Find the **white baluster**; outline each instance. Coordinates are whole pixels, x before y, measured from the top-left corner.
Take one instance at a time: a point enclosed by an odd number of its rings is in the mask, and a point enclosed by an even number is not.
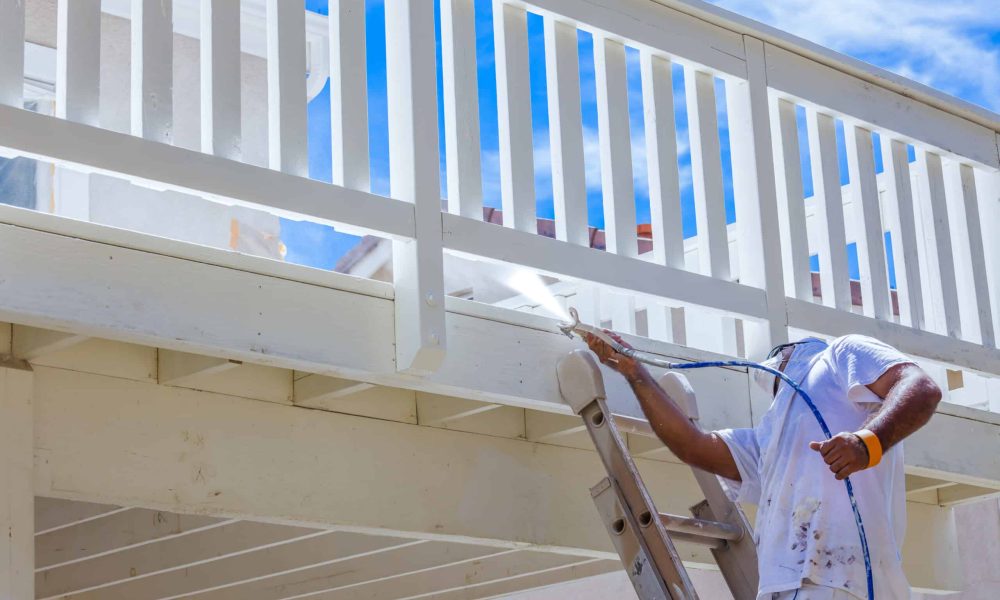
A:
[[[690,66],[685,66],[685,85],[697,230],[698,252],[701,272],[715,278],[727,280],[731,278],[725,208],[723,181],[714,76]]]
[[[267,0],[267,56],[269,168],[296,175],[308,176],[306,70],[305,10],[301,2],[282,0]]]
[[[501,0],[494,0],[493,9],[497,90],[498,127],[500,159],[500,178],[504,226],[533,233],[537,231],[534,180],[533,140],[526,15],[524,8],[507,4]]]
[[[864,314],[882,320],[890,320],[892,316],[884,242],[884,230],[882,225],[878,189],[876,179],[872,136],[870,131],[859,126],[845,125],[846,146],[857,233],[856,242]]]
[[[961,323],[948,211],[941,158],[935,153],[917,148],[917,161],[921,168],[921,199],[927,219],[923,221],[923,232],[928,249],[926,256],[928,260],[930,300],[931,304],[943,318],[941,323],[945,334],[957,338],[961,337]]]
[[[577,31],[573,25],[546,17],[545,22],[545,47],[554,212],[555,216],[556,238],[578,245],[589,246],[586,181],[583,142]]]
[[[173,111],[172,104],[173,82],[173,45],[172,3],[159,0],[132,0],[131,27],[131,134],[137,136],[169,144],[173,144]]]
[[[370,191],[369,140],[368,119],[365,3],[354,0],[330,0],[328,25],[329,31],[332,168],[332,183],[353,189]]]
[[[201,58],[200,62],[201,84],[201,148],[203,152],[237,160],[242,159],[241,108],[240,0],[201,0]]]
[[[95,126],[99,125],[99,105],[101,5],[100,0],[59,0],[57,10],[56,77],[56,116],[77,122]]]
[[[448,206],[449,212],[478,220],[483,220],[483,209],[479,121],[475,18],[474,4],[472,0],[441,0],[441,26],[443,97],[446,147]]]
[[[601,174],[606,242],[607,251],[630,257],[638,256],[635,200],[633,183],[630,130],[628,107],[625,47],[619,42],[596,35],[594,39],[595,76],[601,163]]]
[[[11,106],[18,108],[23,108],[24,67],[25,0],[0,0],[0,104]]]
[[[852,306],[847,259],[846,238],[834,118],[810,108],[806,111],[814,194],[817,210],[817,224],[821,287],[823,304],[845,311],[850,311]]]
[[[775,99],[770,104],[771,121],[774,132],[772,139],[776,171],[776,184],[783,264],[787,274],[785,278],[785,289],[788,296],[808,301],[813,300],[812,280],[809,262],[809,253],[798,129],[795,104],[783,99]]]
[[[653,339],[669,342],[680,345],[686,345],[685,307],[672,307],[653,302],[650,302],[647,307],[648,336]]]
[[[680,203],[679,180],[671,62],[667,58],[654,55],[647,50],[641,50],[641,70],[645,136],[653,251],[654,261],[658,264],[684,269],[684,260],[682,221]]]
[[[917,235],[907,147],[905,143],[884,135],[881,140],[883,161],[888,200],[886,213],[889,223],[895,270],[897,294],[901,323],[923,330],[925,326],[922,286],[919,263],[918,240]]]
[[[437,369],[444,358],[446,345],[445,332],[443,257],[437,119],[429,116],[437,115],[434,15],[426,6],[406,0],[387,0],[385,4],[387,84],[391,193],[392,197],[415,204],[415,235],[413,241],[394,240],[393,247],[397,369],[424,375]]]
[[[973,290],[972,294],[964,294],[962,299],[966,301],[971,313],[968,326],[978,328],[982,344],[989,347],[996,347],[996,343],[988,282],[988,274],[976,183],[974,170],[970,165],[962,163],[950,166],[951,175],[955,182],[956,198],[948,203],[954,210],[955,219],[952,223],[953,241],[956,245],[956,267],[965,262],[962,271],[966,285],[960,287],[965,290]],[[959,254],[968,258],[968,262],[959,259]],[[958,243],[963,245],[960,254]]]

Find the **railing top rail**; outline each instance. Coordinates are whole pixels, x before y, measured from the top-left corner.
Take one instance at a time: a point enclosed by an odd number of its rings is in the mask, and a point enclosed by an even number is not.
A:
[[[984,126],[1000,133],[1000,114],[863,61],[851,57],[815,43],[701,0],[648,0],[741,34],[749,35],[827,66]]]

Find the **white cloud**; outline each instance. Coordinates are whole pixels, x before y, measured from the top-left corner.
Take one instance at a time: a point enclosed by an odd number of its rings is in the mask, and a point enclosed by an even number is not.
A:
[[[925,84],[994,110],[1000,110],[1000,47],[988,37],[1000,31],[1000,7],[995,0],[966,0],[962,2],[942,2],[936,0],[784,0],[769,2],[754,0],[712,0],[721,6],[804,38],[890,70]]]

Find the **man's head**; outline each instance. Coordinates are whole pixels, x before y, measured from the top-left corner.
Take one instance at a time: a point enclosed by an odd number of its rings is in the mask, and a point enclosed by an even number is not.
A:
[[[809,337],[797,341],[777,345],[770,350],[766,358],[761,364],[787,374],[792,366],[808,363],[808,361],[826,346],[826,342],[814,337]],[[773,374],[756,368],[753,373],[754,381],[764,390],[776,395],[779,389],[779,378]]]

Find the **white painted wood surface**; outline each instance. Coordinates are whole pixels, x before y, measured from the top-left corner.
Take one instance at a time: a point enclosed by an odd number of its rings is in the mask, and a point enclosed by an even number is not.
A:
[[[131,23],[131,135],[166,144],[173,144],[173,3],[159,0],[132,0]]]
[[[767,298],[768,316],[766,325],[734,319],[731,328],[725,321],[727,345],[737,351],[736,356],[763,357],[772,346],[788,341],[785,307],[784,278],[782,264],[774,162],[769,115],[769,103],[763,45],[759,40],[745,37],[748,74],[748,80],[727,82],[726,94],[736,218],[741,283],[763,289]]]
[[[101,36],[101,9],[100,0],[59,0],[57,6],[56,77],[56,116],[93,126],[99,125],[100,44]]]
[[[989,347],[996,347],[996,343],[989,287],[989,275],[986,262],[986,252],[983,237],[978,194],[973,168],[966,163],[952,166],[952,171],[957,170],[958,196],[955,201],[959,208],[957,212],[964,213],[964,218],[951,225],[954,227],[953,238],[968,246],[969,263],[967,268],[971,273],[972,303],[975,307],[973,327],[978,329],[980,340],[983,345]]]
[[[447,179],[448,211],[471,218],[482,218],[483,198],[480,136],[479,131],[479,104],[474,0],[445,0],[440,3],[442,72]]]
[[[688,119],[692,176],[701,273],[719,279],[729,279],[731,274],[728,247],[724,195],[714,75],[686,65],[684,71],[685,93]]]
[[[776,186],[786,292],[787,296],[810,301],[813,295],[809,258],[802,169],[801,164],[799,139],[795,105],[784,99],[774,98],[770,104],[773,150],[776,169]]]
[[[0,529],[5,533],[0,540],[0,598],[34,598],[34,571],[35,555],[34,532],[34,430],[35,424],[34,409],[33,374],[25,362],[9,360],[0,364],[0,465]]]
[[[609,252],[628,257],[638,257],[635,198],[633,180],[625,48],[623,44],[615,40],[596,36],[593,43],[594,51],[595,80],[600,151],[602,196],[606,247]]]
[[[394,41],[386,47],[391,197],[414,204],[415,240],[393,242],[393,268],[395,292],[395,330],[396,368],[401,371],[425,373],[435,370],[443,359],[446,349],[440,188],[437,120],[427,116],[437,114],[434,15],[423,6],[404,0],[390,0],[386,5],[386,38]]]
[[[854,201],[854,216],[858,233],[855,237],[858,258],[864,315],[882,320],[889,320],[892,316],[884,238],[878,189],[876,178],[872,135],[870,131],[858,126],[845,125],[845,139],[851,190]]]
[[[366,20],[365,3],[354,0],[330,0],[329,5],[328,28],[331,118],[332,166],[332,183],[361,191],[370,191],[369,140]]]
[[[25,4],[25,0],[0,0],[0,105],[5,105],[17,108],[23,108],[24,66]]]
[[[957,338],[962,337],[958,292],[956,283],[951,234],[941,157],[935,153],[917,148],[917,161],[920,166],[921,200],[924,207],[924,213],[928,218],[923,224],[928,269],[933,277],[928,298],[937,313],[943,316],[940,322],[946,335]]]
[[[881,139],[886,199],[885,210],[890,231],[900,317],[902,323],[920,329],[925,327],[924,305],[916,228],[916,218],[907,147],[904,142],[883,135]]]
[[[308,176],[306,73],[305,9],[299,3],[276,0],[267,0],[267,22],[266,27],[267,45],[268,133],[268,152],[270,168],[301,177]]]
[[[19,327],[14,330],[11,349],[13,356],[21,360],[32,362],[47,355],[67,349],[79,344],[89,338],[81,335],[27,327]]]
[[[0,124],[3,130],[2,145],[45,160],[98,172],[125,174],[137,182],[157,182],[156,187],[221,198],[235,202],[247,202],[270,207],[280,214],[300,219],[305,216],[324,221],[349,225],[348,232],[366,233],[375,232],[392,237],[410,237],[414,235],[412,206],[371,194],[330,185],[163,144],[154,143],[109,131],[49,118],[26,111],[0,106]],[[93,148],[101,148],[102,152],[93,152]]]
[[[549,17],[544,23],[545,50],[553,197],[556,239],[583,246],[589,246],[590,240],[588,224],[587,197],[579,68],[578,34],[575,26]]]
[[[913,99],[896,91],[809,59],[795,52],[768,43],[766,47],[769,86],[793,97],[800,102],[813,107],[819,107],[836,116],[866,123],[880,131],[891,132],[908,141],[927,144],[942,152],[963,156],[992,169],[1000,168],[1000,161],[995,141],[995,132],[983,125]],[[881,73],[873,78],[885,81]]]
[[[851,306],[845,230],[835,125],[835,120],[829,115],[808,107],[807,112],[807,124],[814,195],[819,199],[819,224],[817,228],[821,238],[818,243],[820,274],[823,304],[844,311],[849,311]]]
[[[242,159],[241,91],[240,0],[202,0],[200,10],[201,147],[204,152],[235,160]]]
[[[493,1],[493,17],[497,89],[500,183],[504,226],[532,233],[537,232],[536,217],[532,121],[526,10],[499,0]]]
[[[671,61],[665,57],[657,56],[648,51],[642,51],[640,55],[645,138],[653,254],[656,263],[675,268],[684,268],[684,256],[675,117]]]

